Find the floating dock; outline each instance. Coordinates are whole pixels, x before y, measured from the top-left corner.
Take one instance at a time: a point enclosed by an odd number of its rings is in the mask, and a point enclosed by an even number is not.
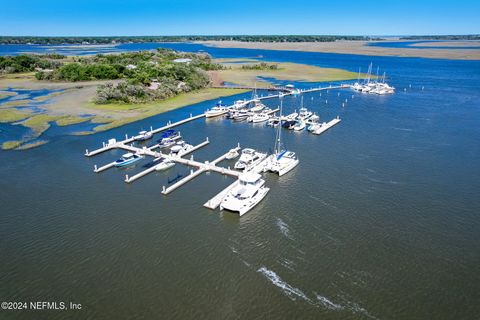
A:
[[[311,132],[314,134],[319,135],[324,132],[331,128],[342,121],[341,120],[338,116],[337,118],[336,118],[332,120],[327,123],[324,123],[319,130],[313,131]]]
[[[110,150],[117,149],[121,149],[136,154],[153,157],[153,162],[150,167],[132,176],[125,175],[125,183],[131,183],[143,177],[156,170],[157,165],[156,162],[167,160],[182,164],[191,167],[190,174],[168,187],[162,186],[162,194],[167,195],[195,178],[206,172],[215,172],[237,178],[238,178],[242,172],[219,166],[218,165],[221,161],[225,160],[230,151],[234,150],[238,152],[240,149],[240,145],[215,159],[211,162],[207,161],[202,162],[194,160],[193,155],[188,160],[184,157],[209,144],[208,138],[199,144],[178,154],[165,154],[160,151],[155,151],[160,147],[159,143],[149,147],[144,146],[140,147],[134,146],[134,142],[142,140],[142,135],[132,136],[125,135],[125,139],[118,141],[113,138],[103,143],[102,147],[92,151],[86,150],[85,156],[91,157]],[[288,91],[281,89],[277,89],[281,93],[257,97],[250,100],[244,100],[242,104],[246,105],[259,100],[278,98],[289,95],[333,89],[349,88],[351,86],[343,84],[339,86],[322,87],[302,90]],[[173,123],[169,121],[165,126],[155,129],[151,127],[149,133],[155,134],[198,119],[205,118],[205,113],[194,116],[192,114],[187,118]],[[211,209],[216,209],[220,204],[227,193],[239,183],[238,179],[204,204],[204,207]],[[245,172],[250,172],[263,173],[268,156],[265,156],[246,169]],[[320,134],[342,121],[338,117],[323,125],[315,134]],[[95,164],[94,172],[99,173],[115,166],[115,162],[112,162],[99,167]],[[268,111],[268,115],[274,114],[280,110],[278,109]],[[234,109],[233,105],[228,107],[228,109]]]

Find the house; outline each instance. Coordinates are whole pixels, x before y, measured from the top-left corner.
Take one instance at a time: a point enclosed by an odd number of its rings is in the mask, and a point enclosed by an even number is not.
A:
[[[148,88],[148,89],[153,90],[157,90],[160,84],[159,83],[157,79],[151,79],[151,82],[149,87]]]
[[[193,60],[189,58],[180,58],[178,59],[173,60],[173,62],[178,63],[187,63],[187,64],[191,62]]]
[[[133,70],[137,68],[137,66],[132,64],[129,64],[125,67],[129,70]]]

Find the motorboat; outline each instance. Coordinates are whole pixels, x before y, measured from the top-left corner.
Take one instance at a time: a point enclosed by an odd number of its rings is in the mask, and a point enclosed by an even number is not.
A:
[[[249,116],[249,112],[245,110],[239,110],[234,113],[232,118],[234,122],[235,121],[241,121],[246,120]]]
[[[226,158],[227,160],[231,160],[237,158],[239,155],[238,151],[236,150],[238,149],[232,149],[227,153]]]
[[[321,128],[322,124],[318,123],[314,123],[312,124],[306,128],[310,132],[314,132]]]
[[[177,140],[181,139],[181,135],[180,132],[175,132],[175,130],[168,130],[168,131],[164,133],[159,141],[159,147],[162,148],[167,148],[174,145],[175,144]]]
[[[251,148],[246,148],[242,150],[239,160],[235,163],[234,168],[237,169],[242,170],[246,169],[246,168],[256,164],[266,158],[266,154],[258,152],[255,150]]]
[[[180,154],[190,150],[194,147],[193,146],[189,144],[182,140],[182,141],[177,142],[175,145],[170,148],[171,152],[175,154]]]
[[[254,106],[249,110],[252,112],[261,112],[264,108],[265,110],[265,105],[258,100],[255,100],[254,102]]]
[[[309,119],[309,120],[311,123],[315,123],[319,121],[320,119],[320,117],[316,114],[314,113]]]
[[[301,131],[305,129],[306,125],[305,121],[301,120],[300,120],[294,125],[293,130],[296,131]]]
[[[139,132],[139,135],[135,136],[135,140],[140,141],[144,141],[152,138],[153,137],[153,133],[150,131],[146,131],[144,130]]]
[[[114,162],[114,166],[119,167],[130,165],[144,158],[144,156],[137,154],[129,153],[125,153],[127,154],[122,155],[122,157]]]
[[[279,126],[281,122],[279,117],[274,117],[270,118],[267,122],[267,126],[275,127]]]
[[[287,120],[296,120],[298,116],[298,113],[296,112],[294,112],[284,117],[286,121]]]
[[[280,176],[284,175],[298,165],[299,161],[296,156],[295,152],[289,151],[283,148],[281,140],[281,133],[282,129],[278,128],[275,142],[274,153],[267,158],[265,168],[264,166],[264,171],[268,171],[275,172]],[[280,117],[282,112],[282,102],[280,108]]]
[[[270,118],[269,115],[268,115],[264,113],[259,113],[261,114],[256,114],[252,116],[251,117],[251,121],[248,122],[256,123],[267,121]],[[248,119],[246,120],[248,121]]]
[[[240,216],[246,213],[254,207],[265,197],[269,190],[269,188],[265,186],[265,182],[262,178],[260,174],[251,172],[240,174],[238,182],[227,194],[223,199],[220,205],[220,209],[239,213]]]
[[[296,124],[298,122],[295,120],[289,120],[285,121],[282,125],[282,127],[288,129],[288,130],[292,130]]]
[[[209,118],[210,117],[214,117],[222,115],[228,112],[229,110],[229,108],[224,105],[221,104],[221,100],[217,105],[210,109],[205,112],[205,117]]]
[[[299,109],[299,113],[298,118],[300,120],[306,120],[310,118],[313,114],[313,112],[312,112],[307,109],[303,107]]]

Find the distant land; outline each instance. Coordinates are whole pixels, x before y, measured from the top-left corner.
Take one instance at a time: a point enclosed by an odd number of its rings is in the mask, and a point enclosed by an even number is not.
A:
[[[347,35],[343,36],[325,35],[214,35],[210,36],[194,35],[187,35],[183,36],[67,36],[54,37],[52,36],[0,36],[0,44],[35,44],[48,45],[71,44],[105,44],[153,42],[182,42],[205,41],[228,41],[251,42],[329,42],[350,40],[359,41],[367,41],[384,40],[392,37],[386,36],[351,36]],[[472,35],[434,35],[412,36],[396,36],[395,38],[401,40],[480,40],[480,34]]]

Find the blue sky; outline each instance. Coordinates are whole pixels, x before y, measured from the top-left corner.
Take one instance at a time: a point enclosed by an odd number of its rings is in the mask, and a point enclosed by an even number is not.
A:
[[[116,0],[95,1],[91,0],[70,1],[36,0],[3,0],[1,4],[0,19],[0,35],[50,35],[54,36],[75,35],[182,35],[198,34],[203,35],[228,34],[286,34],[379,35],[442,34],[480,34],[480,1],[425,1],[379,1],[361,0],[301,1],[241,0],[237,1],[149,0],[138,0],[134,1]]]

